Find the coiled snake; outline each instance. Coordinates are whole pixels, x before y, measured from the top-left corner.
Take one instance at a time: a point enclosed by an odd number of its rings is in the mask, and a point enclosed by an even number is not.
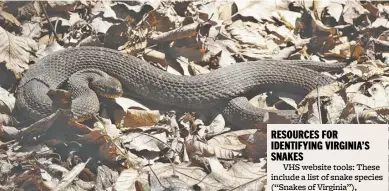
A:
[[[73,95],[72,110],[76,119],[82,120],[88,115],[99,112],[99,101],[94,91],[102,91],[98,94],[114,97],[122,94],[119,80],[124,87],[136,95],[154,103],[185,109],[192,110],[218,108],[226,119],[234,124],[247,127],[262,123],[266,110],[254,107],[242,96],[249,92],[276,87],[302,95],[306,94],[317,87],[331,83],[334,81],[314,70],[324,70],[339,69],[343,65],[330,65],[318,62],[308,61],[284,61],[266,60],[233,64],[206,74],[194,76],[181,76],[168,73],[134,57],[124,55],[117,51],[99,47],[80,47],[61,50],[44,57],[37,64],[33,65],[24,75],[19,84],[17,92],[17,108],[26,116],[33,120],[37,120],[52,114],[52,101],[47,95],[48,89],[55,89],[65,82],[69,82],[69,87]],[[281,111],[287,115],[293,115],[293,111]]]

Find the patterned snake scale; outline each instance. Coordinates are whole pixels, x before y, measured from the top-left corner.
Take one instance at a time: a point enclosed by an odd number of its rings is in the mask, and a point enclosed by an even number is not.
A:
[[[81,70],[90,69],[97,69],[103,71],[119,80],[125,88],[136,95],[154,103],[181,109],[193,110],[217,108],[227,121],[243,128],[252,127],[263,122],[264,115],[268,111],[250,105],[244,95],[255,90],[264,90],[268,88],[279,87],[285,91],[293,91],[298,94],[304,96],[309,92],[319,86],[330,84],[333,80],[319,73],[320,70],[337,70],[344,65],[325,64],[320,62],[306,61],[284,61],[266,60],[233,64],[206,74],[194,76],[182,76],[171,74],[155,67],[146,62],[134,57],[124,55],[117,51],[99,47],[79,47],[61,50],[44,57],[24,74],[19,84],[17,92],[17,107],[23,115],[35,121],[52,114],[52,101],[47,95],[48,90],[57,88],[73,74]],[[99,104],[92,101],[91,96],[97,96],[89,90],[80,93],[82,101],[72,105],[72,110],[76,116],[98,111]],[[295,111],[278,111],[287,116],[293,116]]]

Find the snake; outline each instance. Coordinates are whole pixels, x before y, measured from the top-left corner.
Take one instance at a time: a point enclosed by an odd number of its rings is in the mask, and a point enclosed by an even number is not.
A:
[[[328,85],[336,81],[330,77],[322,74],[322,71],[335,71],[345,66],[341,64],[330,64],[315,61],[269,60],[263,60],[240,62],[216,69],[206,74],[194,75],[178,75],[170,73],[134,56],[125,55],[119,51],[104,47],[83,46],[62,49],[45,56],[32,65],[23,75],[17,87],[16,96],[16,106],[21,113],[31,121],[36,121],[52,114],[52,101],[46,93],[50,90],[65,87],[72,93],[71,111],[74,113],[73,120],[81,122],[98,113],[100,108],[99,97],[117,98],[123,95],[123,89],[147,102],[154,103],[169,107],[190,111],[207,110],[216,109],[230,123],[241,128],[255,127],[263,123],[265,114],[269,112],[277,112],[292,119],[295,114],[295,110],[269,110],[256,107],[249,103],[246,95],[252,92],[258,92],[276,89],[304,96],[319,86]]]

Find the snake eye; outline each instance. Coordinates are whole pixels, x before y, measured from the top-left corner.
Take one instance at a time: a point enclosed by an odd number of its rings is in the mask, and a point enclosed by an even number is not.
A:
[[[118,88],[109,88],[108,91],[110,94],[116,94],[121,92],[122,91]]]

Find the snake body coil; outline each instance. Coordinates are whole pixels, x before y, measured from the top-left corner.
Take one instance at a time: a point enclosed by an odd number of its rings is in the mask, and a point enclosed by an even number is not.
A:
[[[234,64],[230,66],[213,71],[207,74],[192,76],[182,76],[170,74],[134,57],[126,56],[117,51],[99,47],[80,47],[78,48],[70,48],[53,53],[43,58],[26,72],[19,84],[17,95],[17,106],[24,114],[32,119],[37,120],[52,114],[52,101],[46,94],[49,89],[55,89],[67,80],[74,73],[89,69],[102,71],[119,80],[123,86],[140,97],[164,105],[185,109],[208,109],[218,106],[223,106],[222,113],[231,123],[243,125],[251,125],[261,122],[266,111],[246,104],[247,100],[239,98],[250,91],[275,87],[288,88],[288,90],[296,90],[298,94],[305,95],[316,87],[331,83],[333,80],[305,67],[309,67],[326,70],[325,67],[333,67],[319,62],[301,61],[296,62],[267,60]],[[93,93],[89,91],[79,93],[85,100],[72,105],[72,111],[80,117],[86,114],[96,112],[96,103],[88,100]],[[304,67],[297,66],[303,64]]]

